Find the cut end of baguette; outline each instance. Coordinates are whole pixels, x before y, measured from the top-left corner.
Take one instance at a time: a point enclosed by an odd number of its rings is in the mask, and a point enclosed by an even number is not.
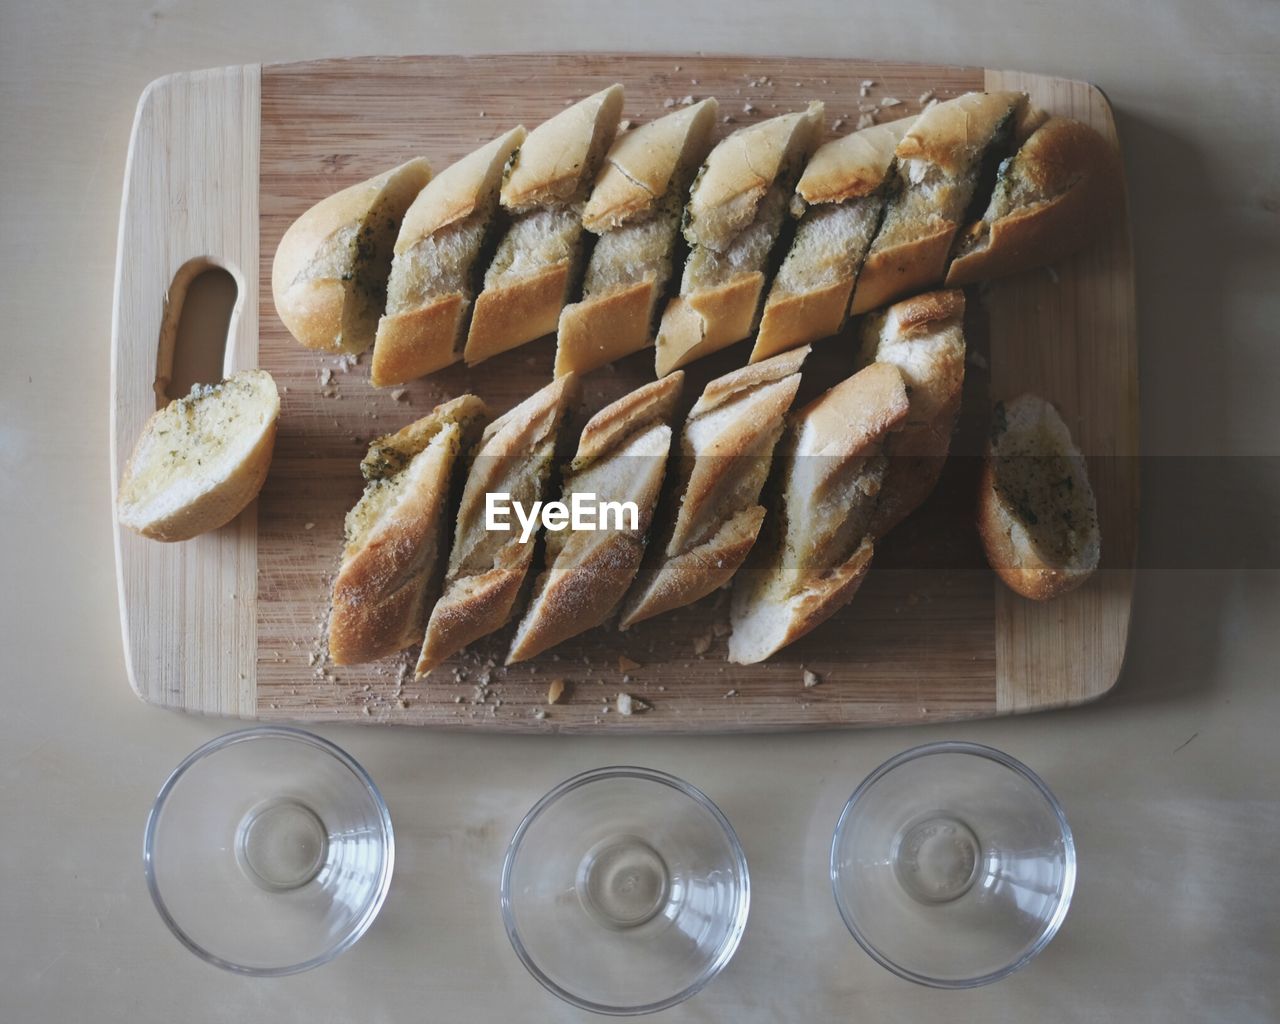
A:
[[[439,298],[430,304],[404,313],[384,315],[379,322],[370,368],[371,382],[374,387],[387,387],[406,383],[456,363],[462,359],[462,330],[470,303],[461,293],[453,293]]]
[[[1071,439],[1069,430],[1053,406],[1038,396],[1024,395],[996,406],[979,492],[978,527],[988,562],[1006,584],[1024,597],[1043,601],[1079,587],[1099,567],[1101,544],[1095,501],[1083,457]]]
[[[859,315],[884,306],[904,296],[936,287],[945,277],[947,260],[959,224],[940,220],[925,232],[909,241],[878,250],[873,248],[867,257],[857,281],[850,309],[851,315]]]
[[[384,303],[397,231],[408,207],[432,176],[429,162],[419,158],[321,200],[298,218],[286,231],[277,248],[272,267],[272,292],[277,313],[291,334],[304,346],[328,352],[359,353],[370,347]]]
[[[1123,201],[1123,176],[1117,149],[1090,126],[1068,118],[1053,117],[1032,133],[1019,151],[1001,166],[994,191],[983,218],[962,232],[946,277],[948,286],[957,287],[1050,264],[1088,245],[1112,223]]]
[[[499,288],[486,289],[477,298],[463,355],[467,365],[471,366],[555,331],[569,288],[572,266],[568,260],[544,268],[527,276],[509,280]]]
[[[273,451],[280,406],[277,388],[270,374],[260,369],[239,372],[218,385],[196,385],[188,396],[169,403],[150,418],[136,444],[120,481],[117,497],[118,522],[143,536],[162,541],[183,541],[224,525],[237,516],[257,495],[265,481]]]

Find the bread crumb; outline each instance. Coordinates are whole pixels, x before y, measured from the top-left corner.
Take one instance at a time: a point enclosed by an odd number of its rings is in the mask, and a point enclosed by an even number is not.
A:
[[[679,104],[685,106],[690,106],[694,104],[695,100],[692,94],[688,94],[680,99]]]
[[[936,97],[931,99],[923,105],[922,112],[930,109],[934,106],[939,102]]]
[[[845,122],[845,118],[841,117],[837,117],[833,122],[831,127],[833,131],[838,130],[844,126]]]
[[[624,132],[629,130],[632,125],[632,121],[629,119],[622,119],[618,125],[618,132]]]
[[[682,66],[678,64],[677,63],[674,67],[674,71],[676,72],[680,72],[682,70]]]
[[[625,655],[620,655],[618,659],[618,667],[620,672],[628,672],[643,667],[642,663],[636,661]]]
[[[918,102],[920,105],[924,105],[934,98],[934,90],[927,90],[918,96]]]
[[[616,706],[618,713],[627,716],[647,711],[652,707],[646,702],[627,693],[619,693],[616,698]]]
[[[735,122],[735,120],[732,114],[725,114],[722,119],[722,123],[731,124]]]
[[[712,633],[715,638],[722,638],[730,634],[732,628],[728,622],[718,621],[712,625]]]
[[[565,692],[566,685],[563,679],[558,678],[552,680],[548,687],[546,698],[548,704],[557,704],[562,698]]]
[[[818,685],[822,682],[822,678],[810,670],[806,668],[803,671],[803,684],[805,688],[812,688]]]
[[[304,524],[304,530],[310,531],[317,525],[313,522],[308,522]]]
[[[756,107],[749,102],[745,102],[742,109],[744,114],[751,114],[756,111]]]
[[[862,113],[859,117],[855,125],[855,129],[860,131],[875,125],[876,123],[874,116],[869,113]]]
[[[725,698],[730,698],[734,697],[738,695],[738,690],[735,688],[728,691],[722,696]]]
[[[393,400],[398,402],[404,400],[407,393],[405,389],[399,388],[391,391],[390,396]]]
[[[895,97],[882,97],[880,101],[880,106],[884,108],[891,108],[902,104],[901,100]]]
[[[866,80],[863,80],[860,84],[859,90],[860,96],[865,97],[869,94],[871,87],[875,85],[875,81],[870,79]]]
[[[533,711],[533,716],[535,719],[542,720],[547,717],[547,712],[541,708],[535,708]]]
[[[456,704],[461,704],[463,701],[463,697],[460,695],[455,695],[452,701]]]
[[[663,101],[663,105],[664,109],[668,109],[673,108],[676,104],[676,100],[672,97],[668,97]]]
[[[712,634],[706,633],[694,638],[693,645],[693,650],[696,655],[701,655],[705,654],[709,651],[712,644]]]

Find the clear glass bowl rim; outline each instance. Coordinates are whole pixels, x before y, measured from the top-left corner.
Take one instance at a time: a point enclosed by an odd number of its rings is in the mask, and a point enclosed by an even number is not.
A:
[[[939,741],[913,747],[890,758],[868,775],[853,792],[844,806],[834,832],[830,851],[829,870],[833,893],[839,913],[847,928],[862,949],[884,968],[905,979],[926,986],[943,989],[966,989],[979,987],[1003,979],[1029,963],[1054,937],[1065,919],[1073,896],[1076,878],[1076,858],[1073,834],[1061,803],[1038,775],[1019,760],[993,747],[967,741]],[[1065,856],[1062,895],[1054,913],[1032,945],[1017,959],[993,972],[971,978],[941,979],[918,973],[897,964],[880,953],[858,927],[853,915],[842,900],[837,862],[840,842],[857,801],[877,782],[888,773],[908,762],[933,755],[949,753],[976,756],[996,762],[1022,776],[1043,796],[1056,817],[1064,844]]]
[[[727,818],[714,802],[699,788],[671,774],[655,769],[625,765],[591,769],[564,780],[539,799],[521,821],[508,845],[502,868],[500,887],[500,906],[507,934],[515,952],[530,974],[546,989],[564,1001],[579,1008],[607,1016],[638,1016],[657,1012],[679,1004],[697,993],[722,971],[736,953],[745,930],[750,908],[750,882],[747,861],[740,840]],[[722,942],[715,958],[695,981],[677,993],[656,1002],[633,1007],[616,1007],[585,999],[563,988],[541,971],[525,947],[518,933],[511,904],[510,888],[513,865],[522,841],[530,826],[546,808],[568,793],[591,783],[614,778],[632,778],[663,784],[691,798],[711,814],[727,837],[741,882],[741,892],[736,920],[732,929]]]
[[[170,774],[160,789],[149,812],[144,833],[143,864],[147,886],[156,909],[171,932],[186,948],[206,962],[237,974],[259,977],[276,977],[300,973],[330,962],[362,937],[376,918],[386,898],[394,868],[394,834],[388,807],[372,778],[358,762],[334,743],[302,729],[280,725],[262,725],[236,730],[214,738],[187,755]],[[341,941],[322,954],[297,964],[265,968],[250,967],[226,960],[205,949],[189,937],[171,915],[159,891],[154,862],[154,839],[160,813],[176,784],[193,765],[212,754],[239,743],[265,738],[282,739],[304,743],[334,757],[361,782],[377,810],[385,840],[385,853],[382,870],[374,896],[355,925]]]

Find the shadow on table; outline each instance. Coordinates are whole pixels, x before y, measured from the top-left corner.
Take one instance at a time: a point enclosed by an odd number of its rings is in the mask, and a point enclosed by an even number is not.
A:
[[[1170,128],[1116,111],[1126,161],[1137,279],[1142,425],[1142,452],[1139,570],[1125,671],[1108,704],[1162,702],[1214,687],[1222,644],[1230,642],[1225,610],[1276,589],[1280,563],[1280,458],[1275,453],[1275,439],[1254,434],[1270,412],[1256,403],[1270,385],[1260,346],[1251,347],[1226,308],[1225,290],[1232,282],[1280,280],[1280,249],[1266,230],[1275,217],[1267,214],[1267,196],[1242,196],[1215,182],[1204,154]],[[1273,454],[1221,454],[1227,444],[1234,450]]]

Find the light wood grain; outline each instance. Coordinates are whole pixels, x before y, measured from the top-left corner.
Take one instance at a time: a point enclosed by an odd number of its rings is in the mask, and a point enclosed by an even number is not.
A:
[[[121,216],[112,332],[111,431],[113,502],[123,466],[147,418],[164,400],[182,298],[190,281],[209,265],[227,268],[237,282],[238,294],[228,333],[224,374],[258,365],[258,158],[260,69],[255,65],[169,76],[151,83],[139,102],[130,143]],[[137,694],[150,702],[216,714],[250,716],[255,712],[257,520],[253,506],[227,527],[181,544],[158,544],[114,526],[122,629],[129,677]]]
[[[437,170],[518,121],[530,126],[613,80],[627,86],[626,116],[637,122],[659,116],[667,99],[716,95],[735,120],[720,132],[823,98],[829,119],[850,131],[861,103],[899,97],[894,117],[915,109],[926,90],[944,99],[993,80],[982,70],[855,61],[600,55],[360,59],[267,67],[261,72],[260,237],[256,278],[241,268],[262,305],[260,362],[282,385],[283,410],[275,461],[257,511],[257,537],[242,535],[251,512],[218,536],[257,553],[256,658],[243,670],[252,700],[233,708],[207,701],[211,678],[190,661],[133,667],[141,695],[159,703],[267,718],[370,721],[507,730],[757,730],[934,721],[1077,703],[1105,692],[1115,680],[1127,629],[1137,488],[1124,468],[1096,473],[1110,568],[1070,603],[1039,609],[1001,592],[985,568],[972,526],[973,489],[989,397],[1013,387],[1040,389],[1060,404],[1078,436],[1081,417],[1098,417],[1082,441],[1091,455],[1105,439],[1136,455],[1136,392],[1120,369],[1133,367],[1132,268],[1123,230],[1105,248],[1064,264],[1052,293],[1047,275],[999,285],[971,307],[970,344],[992,361],[991,376],[971,365],[956,452],[933,499],[883,544],[867,582],[849,609],[765,665],[742,667],[724,663],[727,601],[713,598],[624,634],[598,629],[527,665],[501,669],[509,630],[417,684],[405,660],[376,666],[334,669],[323,664],[323,616],[341,542],[342,518],[362,489],[357,464],[369,437],[397,428],[445,398],[473,389],[501,412],[549,380],[555,345],[546,338],[471,370],[459,366],[405,388],[401,400],[368,386],[367,359],[349,371],[296,345],[271,309],[269,278],[274,248],[287,225],[317,199],[414,155],[427,155]],[[1028,77],[1018,82],[1052,110],[1076,114],[1113,133],[1106,103],[1086,84]],[[645,351],[587,379],[588,412],[653,377],[651,353]],[[806,388],[812,393],[851,371],[854,343],[850,333],[819,344],[807,368]],[[741,344],[691,368],[686,397],[695,397],[706,380],[746,361]],[[606,709],[623,689],[653,704],[652,711],[627,717]],[[571,682],[568,702],[546,709],[543,695],[553,677]],[[317,377],[325,366],[333,371],[337,394],[322,398]],[[134,620],[156,621],[153,601],[133,601]],[[811,690],[801,685],[805,667],[824,680]],[[864,99],[858,85],[868,78],[876,83]],[[644,666],[623,671],[621,654]]]

